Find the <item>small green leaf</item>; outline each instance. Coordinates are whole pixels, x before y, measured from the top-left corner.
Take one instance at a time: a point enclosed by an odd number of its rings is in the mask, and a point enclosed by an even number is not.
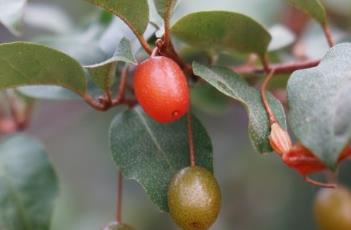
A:
[[[112,123],[110,131],[110,145],[113,158],[117,166],[121,168],[126,178],[135,180],[142,185],[153,202],[163,211],[168,211],[167,196],[168,186],[171,179],[176,172],[185,167],[189,166],[188,138],[187,133],[187,120],[185,117],[173,123],[167,124],[160,124],[150,118],[144,113],[139,106],[122,114],[117,115]],[[211,142],[204,128],[197,119],[193,120],[194,139],[197,156],[197,164],[206,168],[212,172],[212,147]]]
[[[85,66],[89,73],[93,82],[103,90],[106,90],[110,88],[114,82],[116,69],[118,61],[121,61],[132,64],[138,64],[132,51],[131,45],[129,39],[123,38],[117,48],[113,56],[109,59],[101,63],[89,66]]]
[[[91,3],[102,8],[107,11],[114,14],[119,17],[129,26],[130,26],[133,31],[139,34],[143,34],[148,24],[149,20],[149,9],[148,5],[147,0],[85,0]]]
[[[238,13],[222,11],[210,11],[206,12],[199,12],[190,14],[180,19],[172,28],[172,33],[180,39],[193,46],[214,52],[229,51],[237,51],[245,53],[257,53],[261,55],[265,54],[271,39],[270,35],[265,28],[252,19],[244,15]]]
[[[300,70],[293,73],[288,82],[289,118],[289,123],[297,138],[321,160],[331,168],[335,168],[335,165],[341,151],[351,138],[351,93],[351,43],[344,43],[336,46],[329,51],[318,66],[310,69]]]
[[[52,85],[61,86],[71,90],[81,95],[85,93],[86,89],[86,83],[83,69],[82,68],[79,63],[72,58],[56,50],[44,46],[31,43],[21,42],[16,42],[14,43],[6,43],[0,45],[0,89],[10,88],[28,85]]]
[[[171,14],[173,10],[177,3],[177,0],[154,0],[155,5],[158,13],[162,18],[170,17]]]
[[[323,26],[327,24],[327,20],[326,11],[322,3],[318,0],[288,0],[290,4],[314,18],[316,20]]]
[[[6,138],[0,145],[0,229],[13,230],[49,230],[54,206],[54,201],[58,194],[58,183],[56,175],[44,149],[40,143],[35,139],[21,135],[17,135]]]
[[[132,47],[130,41],[126,38],[122,38],[122,39],[117,47],[117,48],[112,58],[112,60],[117,61],[121,61],[132,64],[137,64],[137,61],[132,50]]]
[[[1,0],[0,3],[0,23],[1,23],[7,27],[13,34],[18,35],[19,35],[19,31],[22,23],[22,18],[24,11],[25,6],[27,2],[27,0]]]
[[[195,62],[193,64],[193,70],[195,75],[200,77],[216,88],[224,94],[242,103],[245,107],[248,113],[249,119],[249,134],[254,145],[259,153],[271,152],[272,150],[268,141],[268,137],[270,133],[270,127],[267,114],[263,106],[260,94],[256,89],[251,87],[237,74],[226,68],[222,68],[216,67],[211,69]],[[281,103],[271,95],[268,96],[270,105],[280,124],[285,128],[286,124],[285,114]]]

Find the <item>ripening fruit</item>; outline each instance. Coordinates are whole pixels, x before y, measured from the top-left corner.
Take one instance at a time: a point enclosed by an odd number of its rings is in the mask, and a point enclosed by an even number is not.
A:
[[[198,166],[193,167],[188,167],[183,169],[175,175],[170,184],[168,192],[168,203],[170,214],[176,224],[184,230],[207,230],[215,221],[220,211],[221,195],[219,186],[213,174],[206,169]]]
[[[105,230],[133,230],[135,229],[130,226],[126,224],[114,222],[113,222],[109,224],[102,229]]]
[[[351,230],[351,192],[343,187],[339,187],[334,189],[323,189],[318,192],[315,202],[315,206],[314,208],[316,221],[318,225],[320,230]]]
[[[148,115],[160,123],[165,123],[175,121],[187,113],[189,106],[189,91],[186,77],[179,66],[172,59],[162,56],[154,56],[146,60],[137,66],[135,73],[134,83],[134,87],[137,100]]]

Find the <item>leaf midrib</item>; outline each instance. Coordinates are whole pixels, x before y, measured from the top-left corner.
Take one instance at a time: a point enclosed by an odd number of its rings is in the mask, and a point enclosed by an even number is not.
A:
[[[136,110],[136,113],[140,121],[142,122],[143,126],[149,135],[151,139],[155,145],[156,147],[163,156],[168,165],[170,169],[174,170],[174,169],[169,161],[167,157],[167,155],[163,150],[160,144],[157,140],[152,131],[150,127],[147,123],[147,122],[143,117],[139,110]]]

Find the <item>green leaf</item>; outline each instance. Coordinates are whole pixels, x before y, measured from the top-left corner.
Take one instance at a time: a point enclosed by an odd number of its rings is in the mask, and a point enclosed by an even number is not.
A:
[[[37,99],[56,100],[64,100],[81,99],[81,97],[73,92],[64,88],[57,86],[23,86],[25,87],[21,87],[17,88],[18,91],[23,94],[29,97]]]
[[[170,17],[171,14],[174,8],[177,3],[177,0],[154,0],[155,5],[158,13],[162,18]]]
[[[289,118],[289,123],[293,131],[299,140],[330,168],[334,168],[337,160],[341,151],[351,138],[351,93],[351,43],[344,43],[338,45],[330,50],[318,66],[310,69],[300,70],[293,73],[288,82]]]
[[[58,194],[58,183],[56,175],[53,168],[41,143],[35,139],[21,135],[17,135],[6,138],[0,145],[0,229],[13,230],[49,230],[54,206],[54,201]]]
[[[86,83],[83,70],[79,63],[72,58],[56,50],[44,46],[31,43],[21,42],[17,42],[13,43],[0,44],[0,89],[10,88],[28,85],[52,85],[61,86],[71,90],[81,95],[85,94],[86,88]]]
[[[135,32],[139,34],[143,34],[148,24],[149,20],[149,9],[148,5],[147,0],[90,0],[85,0],[91,3],[102,8],[107,11],[114,14],[120,18]]]
[[[109,59],[101,63],[89,66],[85,66],[89,73],[93,82],[102,89],[106,90],[110,88],[114,82],[116,69],[118,61],[121,61],[132,64],[138,64],[133,53],[131,45],[129,39],[123,38],[117,48],[114,55]]]
[[[323,26],[327,24],[327,20],[326,11],[322,3],[318,0],[288,0],[290,4],[309,15],[319,22]]]
[[[142,185],[154,204],[164,211],[168,211],[167,198],[168,185],[173,175],[181,169],[190,165],[189,160],[187,126],[187,121],[186,117],[169,124],[160,124],[150,118],[144,113],[139,106],[122,114],[117,115],[112,123],[110,131],[110,144],[113,158],[117,166],[121,168],[126,178],[135,180]],[[210,139],[204,128],[197,119],[193,119],[194,140],[197,156],[197,164],[206,168],[212,172],[212,147]]]
[[[102,49],[98,44],[98,39],[91,41],[87,41],[86,36],[82,42],[82,36],[77,36],[63,35],[65,36],[45,37],[39,37],[33,41],[44,45],[61,51],[79,61],[81,65],[91,65],[102,62],[108,58],[108,56]]]
[[[211,69],[195,62],[193,64],[193,70],[195,75],[200,77],[216,88],[224,94],[242,103],[245,107],[248,113],[249,119],[249,134],[254,145],[259,153],[271,152],[272,150],[268,141],[268,137],[270,133],[270,128],[268,116],[263,106],[260,94],[255,88],[251,87],[237,74],[226,68],[215,67]],[[285,114],[281,103],[270,94],[268,98],[270,105],[273,111],[282,127],[286,128]]]
[[[199,12],[190,14],[180,19],[172,28],[172,33],[180,39],[193,46],[214,52],[229,51],[237,51],[245,53],[256,53],[263,56],[266,52],[271,39],[270,35],[265,28],[252,19],[242,14],[232,12],[220,11],[209,11],[207,12]]]
[[[231,103],[230,98],[224,95],[211,85],[206,83],[204,84],[199,83],[191,90],[191,101],[195,108],[200,109],[200,110],[212,115],[220,115],[227,111],[228,111],[229,108]]]
[[[0,23],[1,23],[7,27],[13,34],[18,35],[19,35],[19,31],[21,26],[21,22],[24,11],[25,6],[27,2],[26,0],[1,0],[0,3]]]

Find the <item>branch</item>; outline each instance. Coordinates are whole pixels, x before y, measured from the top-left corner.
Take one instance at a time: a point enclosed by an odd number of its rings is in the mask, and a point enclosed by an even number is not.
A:
[[[307,61],[290,63],[276,64],[272,64],[266,69],[270,72],[273,68],[275,70],[275,74],[290,73],[291,73],[297,70],[315,67],[316,66],[320,63],[320,60],[309,60]],[[238,66],[233,68],[234,71],[239,74],[255,74],[264,73],[265,69],[264,68],[260,68],[244,65],[240,66]]]

